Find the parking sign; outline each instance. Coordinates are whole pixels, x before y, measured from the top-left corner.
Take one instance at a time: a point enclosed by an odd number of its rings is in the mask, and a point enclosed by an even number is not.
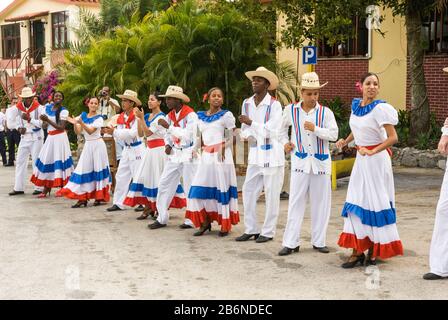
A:
[[[316,64],[317,62],[317,47],[315,46],[305,46],[304,48],[303,46],[302,64]]]

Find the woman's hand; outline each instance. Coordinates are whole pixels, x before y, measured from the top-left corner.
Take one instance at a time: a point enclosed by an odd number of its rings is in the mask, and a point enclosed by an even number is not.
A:
[[[68,116],[67,119],[68,122],[74,125],[78,122],[77,121],[76,118],[75,118]]]
[[[284,151],[285,153],[289,153],[293,151],[295,147],[295,145],[291,142],[289,142],[285,144],[284,147]]]
[[[136,117],[140,119],[144,119],[144,114],[139,108],[135,107],[133,110]]]
[[[336,143],[336,147],[340,149],[341,149],[347,145],[347,144],[345,140],[346,139],[339,139]]]
[[[438,147],[438,151],[443,155],[447,155],[448,153],[448,136],[442,136],[439,142]]]
[[[40,116],[40,120],[42,120],[44,122],[48,122],[48,120],[49,120],[47,115],[43,114]]]

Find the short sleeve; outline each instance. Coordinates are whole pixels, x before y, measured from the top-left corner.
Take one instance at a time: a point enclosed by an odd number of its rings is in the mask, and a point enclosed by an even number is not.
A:
[[[154,133],[158,132],[161,128],[165,129],[157,124],[160,119],[164,119],[166,120],[164,116],[162,115],[157,117],[151,122],[151,123],[149,127],[150,131]]]
[[[223,119],[224,127],[227,129],[234,129],[236,126],[236,120],[232,112],[228,111],[223,115]]]
[[[374,113],[375,119],[380,127],[384,126],[386,124],[397,125],[398,123],[398,113],[394,107],[389,104],[385,103],[381,103],[375,108],[375,112]]]
[[[100,128],[104,126],[104,119],[101,117],[99,117],[92,123],[92,127],[95,128]]]
[[[67,110],[62,110],[60,113],[60,119],[63,120],[67,120],[67,118],[69,115],[69,111]]]

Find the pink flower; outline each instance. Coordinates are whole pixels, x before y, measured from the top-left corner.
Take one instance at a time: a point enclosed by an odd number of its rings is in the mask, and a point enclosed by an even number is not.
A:
[[[355,86],[356,90],[360,93],[362,93],[362,85],[360,81],[357,81],[355,84]]]

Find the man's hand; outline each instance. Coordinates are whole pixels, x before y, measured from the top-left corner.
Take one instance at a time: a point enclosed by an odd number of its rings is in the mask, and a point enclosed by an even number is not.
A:
[[[48,122],[48,120],[49,120],[47,115],[43,114],[40,116],[40,119],[44,122]]]
[[[448,155],[448,136],[442,136],[439,142],[438,146],[438,150],[440,153],[444,155]]]
[[[26,132],[26,128],[18,128],[18,132],[22,135],[24,135]]]
[[[32,120],[31,119],[30,115],[27,113],[22,113],[22,119],[28,121]]]
[[[252,124],[252,120],[247,116],[245,115],[241,115],[238,117],[240,122],[250,126]]]
[[[304,125],[305,130],[310,130],[308,131],[314,132],[315,130],[315,124],[311,122],[307,121],[306,122],[305,120]]]
[[[165,128],[166,129],[170,128],[169,127],[169,126],[168,122],[164,119],[159,119],[158,124]]]
[[[165,148],[165,153],[168,155],[170,155],[172,150],[172,147],[168,145],[166,145]],[[163,120],[162,118],[161,120]]]
[[[347,145],[346,141],[343,139],[339,139],[336,143],[336,147],[339,149],[341,149]]]
[[[291,150],[294,150],[295,146],[292,142],[289,142],[284,145],[284,149],[285,153],[289,153],[293,151]]]

